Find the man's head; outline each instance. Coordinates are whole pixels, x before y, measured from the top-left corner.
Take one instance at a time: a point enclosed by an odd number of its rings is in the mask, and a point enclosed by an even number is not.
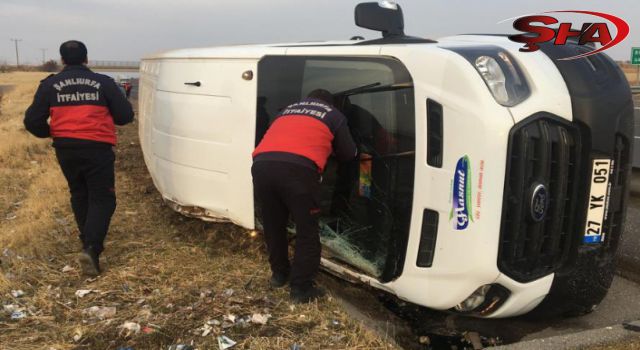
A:
[[[82,42],[74,40],[69,41],[65,42],[60,46],[60,53],[62,61],[66,65],[78,65],[87,63],[87,48]]]
[[[312,98],[321,100],[331,105],[334,105],[334,96],[328,91],[324,89],[317,89],[312,91],[308,94],[308,98]]]

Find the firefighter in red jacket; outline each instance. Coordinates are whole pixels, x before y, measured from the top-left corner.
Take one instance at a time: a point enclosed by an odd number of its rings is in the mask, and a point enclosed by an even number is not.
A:
[[[321,249],[318,228],[318,217],[320,212],[318,199],[321,176],[329,156],[333,152],[338,160],[347,161],[356,157],[357,149],[348,129],[346,117],[333,106],[333,96],[326,90],[319,89],[311,92],[307,98],[286,108],[278,115],[253,153],[254,160],[252,171],[254,186],[262,211],[262,220],[272,273],[270,284],[274,287],[281,287],[290,282],[290,296],[294,302],[308,302],[324,295],[324,291],[314,285],[313,280],[319,268]],[[290,214],[296,225],[295,255],[291,267],[288,257],[288,243],[286,227]]]
[[[85,66],[87,62],[87,48],[82,42],[72,40],[61,44],[60,52],[64,68],[61,72],[42,80],[35,94],[33,103],[25,113],[24,125],[29,132],[38,137],[45,138],[51,137],[60,166],[69,186],[71,197],[71,205],[79,230],[79,236],[83,246],[79,259],[83,272],[87,275],[94,276],[100,273],[99,257],[104,248],[103,244],[116,206],[114,168],[116,137],[115,125],[124,125],[133,121],[134,112],[131,105],[110,77],[95,73]]]

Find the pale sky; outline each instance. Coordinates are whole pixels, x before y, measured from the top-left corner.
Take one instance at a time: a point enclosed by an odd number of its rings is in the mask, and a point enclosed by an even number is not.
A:
[[[359,0],[323,0],[319,1],[297,0],[186,0],[174,1],[152,0],[0,0],[0,63],[15,64],[15,49],[11,38],[23,39],[19,44],[21,63],[39,63],[42,58],[41,48],[46,49],[46,58],[59,59],[58,48],[61,42],[71,39],[82,40],[88,47],[90,60],[136,60],[151,53],[168,49],[236,44],[290,42],[317,40],[345,40],[355,35],[361,35],[368,39],[379,38],[379,33],[358,28],[354,25],[353,10]],[[629,37],[621,44],[607,52],[616,60],[629,60],[631,46],[640,46],[640,0],[553,0],[526,1],[488,0],[483,1],[461,0],[399,0],[405,14],[405,32],[410,35],[435,39],[446,36],[467,33],[517,33],[512,27],[512,20],[498,25],[502,20],[528,14],[557,10],[587,10],[611,13],[626,20],[632,29]],[[574,21],[574,27],[581,27],[581,23],[594,18],[563,16],[561,21]]]

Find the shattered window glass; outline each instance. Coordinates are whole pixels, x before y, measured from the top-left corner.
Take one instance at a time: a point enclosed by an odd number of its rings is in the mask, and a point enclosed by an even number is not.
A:
[[[415,117],[414,92],[411,78],[402,64],[393,59],[377,58],[295,57],[267,57],[261,61],[259,68],[259,90],[258,125],[261,117],[271,120],[281,108],[318,88],[327,89],[336,95],[336,105],[347,117],[352,135],[361,153],[359,159],[346,163],[339,163],[331,159],[322,178],[320,233],[324,257],[348,265],[353,269],[387,282],[399,275],[403,264],[411,216],[415,162]],[[262,137],[258,129],[256,142]]]

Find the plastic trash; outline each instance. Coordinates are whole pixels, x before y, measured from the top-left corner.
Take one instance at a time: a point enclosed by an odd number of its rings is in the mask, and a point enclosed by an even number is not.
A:
[[[83,314],[84,314],[90,317],[94,317],[103,320],[114,317],[115,316],[117,311],[116,307],[109,307],[93,306],[91,307],[83,310]]]
[[[69,265],[65,265],[62,269],[61,271],[64,273],[67,273],[75,271],[75,269]]]
[[[19,305],[13,304],[6,304],[8,305],[3,305],[3,310],[7,313],[11,313],[15,311],[21,310],[21,308]]]
[[[220,326],[221,324],[220,320],[214,319],[212,320],[207,321],[208,326],[209,325],[216,326]]]
[[[194,347],[190,345],[182,344],[174,344],[176,345],[172,345],[167,349],[170,350],[194,350]]]
[[[205,337],[210,334],[213,329],[209,324],[205,323],[203,327],[202,326],[202,331],[203,331],[201,336],[204,337]]]
[[[91,293],[98,292],[97,290],[78,290],[75,292],[75,296],[82,298],[87,295]]]
[[[220,350],[225,350],[231,348],[236,345],[236,342],[229,338],[223,335],[217,338],[219,347]]]
[[[265,325],[271,317],[271,314],[266,314],[254,313],[251,318],[251,322],[257,324]]]
[[[121,326],[117,327],[122,329],[122,333],[126,331],[126,336],[130,336],[130,335],[139,333],[141,329],[141,327],[138,323],[132,322],[125,322]]]
[[[301,345],[300,345],[296,343],[295,343],[291,346],[291,350],[300,350],[302,349]]]
[[[11,319],[14,320],[19,320],[24,318],[27,316],[25,312],[18,310],[11,312]]]
[[[230,289],[225,289],[223,293],[225,295],[223,296],[229,297],[233,295],[235,291],[233,290],[235,289],[228,288]]]
[[[21,290],[13,290],[12,289],[11,294],[14,298],[19,298],[25,295],[25,293]]]

